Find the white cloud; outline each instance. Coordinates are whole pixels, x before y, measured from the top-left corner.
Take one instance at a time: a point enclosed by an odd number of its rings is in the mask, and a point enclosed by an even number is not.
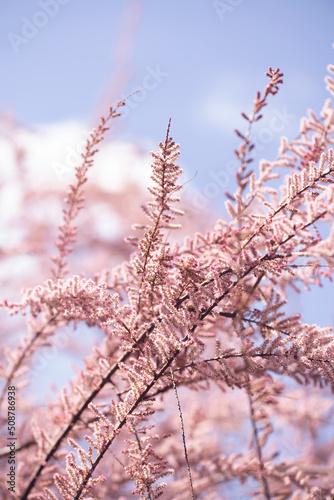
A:
[[[252,109],[257,90],[263,91],[268,81],[267,77],[260,76],[253,73],[249,75],[225,73],[215,78],[211,85],[208,85],[208,91],[199,102],[198,111],[200,121],[205,123],[209,127],[220,130],[223,132],[230,132],[237,128],[244,129],[245,122],[241,116],[241,112],[250,113]],[[319,87],[319,79],[298,69],[287,71],[283,78],[284,82],[277,96],[271,96],[268,101],[269,105],[264,111],[264,121],[260,121],[265,124],[265,121],[275,108],[279,108],[286,107],[290,112],[294,113],[298,106],[302,109],[306,111],[309,101],[317,95]]]
[[[64,187],[73,175],[74,169],[82,160],[80,155],[84,150],[86,140],[89,136],[89,128],[78,122],[67,122],[44,126],[35,131],[19,130],[13,140],[26,151],[26,165],[29,177],[38,184],[42,182],[57,187]],[[143,186],[147,183],[149,176],[150,157],[133,144],[125,141],[116,140],[114,141],[104,141],[99,144],[99,151],[95,157],[95,163],[88,173],[91,182],[96,182],[105,189],[112,191],[117,191],[123,188],[127,181],[131,180]],[[15,158],[7,144],[5,153],[9,169],[13,169]]]
[[[210,127],[217,128],[223,131],[232,132],[242,121],[240,115],[242,111],[247,111],[252,105],[253,100],[249,101],[248,89],[250,88],[249,81],[245,82],[242,77],[235,74],[225,74],[215,79],[202,99],[199,105],[199,111],[200,119]]]
[[[66,122],[44,126],[33,130],[9,126],[0,137],[0,184],[1,190],[0,211],[3,215],[0,230],[6,234],[10,231],[11,244],[19,242],[23,231],[28,228],[24,225],[19,230],[14,231],[14,220],[19,220],[22,214],[29,214],[37,220],[58,213],[59,207],[54,197],[44,196],[50,191],[56,192],[60,202],[67,193],[69,183],[74,181],[75,167],[81,163],[82,159],[80,155],[84,148],[90,130],[81,123],[73,122]],[[143,189],[149,184],[151,156],[132,143],[118,140],[112,141],[112,139],[103,141],[99,145],[99,150],[95,157],[94,165],[89,169],[87,176],[89,184],[113,193],[124,191],[130,182]],[[119,225],[116,214],[111,222],[100,214],[97,218],[100,232],[107,227],[109,233],[119,233]]]

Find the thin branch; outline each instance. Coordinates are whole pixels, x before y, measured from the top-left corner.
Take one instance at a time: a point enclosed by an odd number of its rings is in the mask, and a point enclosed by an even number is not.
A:
[[[62,429],[55,439],[49,450],[40,462],[33,473],[25,490],[20,500],[26,500],[28,496],[49,460],[57,450],[64,439],[73,428],[80,418],[82,414],[87,408],[89,404],[93,401],[105,385],[109,382],[111,377],[118,369],[120,363],[124,363],[132,353],[132,350],[122,354],[118,360],[107,372],[102,379],[97,388],[92,391],[72,417],[70,421],[63,430]],[[139,337],[133,347],[133,349],[141,342],[145,339],[148,334],[153,330],[155,325],[153,323],[150,328]]]
[[[190,485],[191,492],[191,496],[192,500],[195,500],[193,485],[190,465],[189,462],[186,443],[185,436],[184,424],[181,406],[175,381],[173,371],[171,365],[170,367],[171,377],[173,385],[175,396],[177,403],[180,418],[182,435],[183,444],[185,456],[187,467]]]
[[[73,500],[79,500],[82,493],[85,489],[90,479],[96,468],[106,452],[109,448],[113,441],[125,424],[127,419],[127,416],[132,414],[132,413],[145,398],[151,389],[156,383],[165,373],[179,353],[181,352],[182,348],[178,348],[174,352],[158,372],[154,373],[154,375],[150,383],[146,387],[144,391],[140,394],[131,406],[127,412],[127,415],[116,425],[114,429],[113,436],[109,439],[106,442],[103,446],[101,451],[95,460],[90,469],[88,473],[84,477],[80,486],[76,492],[76,495]],[[184,343],[189,340],[188,335],[183,340]]]
[[[248,379],[248,389],[247,393],[248,397],[250,412],[250,417],[251,423],[253,430],[253,434],[256,451],[258,457],[260,470],[259,471],[259,480],[262,487],[262,490],[266,500],[271,500],[271,496],[267,480],[265,476],[265,469],[262,454],[262,449],[259,442],[259,438],[258,429],[256,424],[255,413],[250,386],[249,376]]]

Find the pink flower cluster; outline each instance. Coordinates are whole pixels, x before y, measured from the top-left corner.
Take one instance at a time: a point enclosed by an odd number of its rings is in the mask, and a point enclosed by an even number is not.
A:
[[[84,205],[84,186],[109,120],[116,118],[124,102],[120,102],[91,134],[67,197],[58,236],[51,278],[36,286],[24,289],[19,302],[2,299],[1,306],[13,316],[25,315],[27,329],[16,347],[9,343],[0,370],[5,383],[0,400],[4,411],[8,386],[16,386],[18,395],[15,476],[15,491],[8,489],[6,474],[8,454],[5,443],[0,453],[3,462],[1,492],[3,498],[63,500],[144,498],[149,499],[230,498],[301,499],[334,499],[334,441],[330,430],[333,412],[332,395],[334,384],[334,338],[332,329],[304,323],[300,314],[288,315],[285,310],[288,287],[321,285],[324,279],[331,279],[334,268],[334,111],[328,99],[319,118],[313,112],[301,121],[300,137],[290,142],[283,137],[278,157],[272,161],[261,160],[258,172],[249,169],[252,149],[252,128],[269,96],[277,93],[283,74],[268,68],[269,83],[263,94],[257,93],[252,115],[243,115],[248,124],[246,133],[236,132],[242,142],[236,152],[240,167],[236,174],[237,191],[227,194],[226,208],[230,217],[200,232],[171,243],[171,231],[182,228],[179,222],[186,214],[179,207],[179,145],[171,139],[169,121],[166,137],[153,156],[149,202],[143,207],[147,222],[133,226],[140,234],[127,239],[135,248],[129,259],[112,269],[95,269],[94,276],[72,274],[64,258],[75,251],[78,216]],[[96,343],[76,377],[47,403],[33,405],[21,387],[28,384],[32,360],[38,351],[52,344],[57,331],[71,325],[79,329],[85,323]],[[279,191],[271,184],[284,168],[289,171]],[[327,77],[328,90],[334,95],[334,78]],[[326,237],[319,224],[330,226]],[[7,423],[5,413],[1,420],[5,432]],[[80,353],[80,335],[76,340]]]

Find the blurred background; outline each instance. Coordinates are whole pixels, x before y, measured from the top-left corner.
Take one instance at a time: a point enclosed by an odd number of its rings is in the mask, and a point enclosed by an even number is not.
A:
[[[299,119],[310,106],[318,113],[327,94],[323,82],[327,64],[333,62],[334,54],[332,49],[334,4],[331,0],[276,1],[270,0],[217,0],[152,2],[136,0],[83,2],[78,0],[26,0],[0,4],[0,49],[2,69],[0,108],[25,124],[37,126],[78,121],[91,126],[108,107],[133,91],[146,87],[145,91],[129,99],[124,117],[118,125],[118,135],[129,140],[156,145],[163,138],[169,117],[173,119],[173,134],[182,146],[182,161],[189,175],[198,172],[194,185],[201,185],[207,178],[207,170],[220,170],[232,157],[237,142],[232,130],[242,124],[239,112],[251,110],[256,90],[262,90],[268,81],[264,74],[269,66],[280,68],[284,74],[284,85],[271,102],[271,107],[288,116],[278,137],[283,133],[288,136],[298,133]],[[276,150],[278,141],[274,138],[267,151]]]
[[[244,131],[246,122],[240,116],[241,110],[250,114],[257,89],[263,91],[267,83],[267,67],[279,67],[284,74],[284,83],[276,96],[269,96],[269,105],[264,110],[264,118],[253,132],[258,144],[254,159],[275,159],[281,134],[291,139],[298,135],[300,119],[310,107],[318,116],[327,95],[324,82],[327,64],[334,62],[333,41],[334,4],[332,0],[275,1],[271,0],[217,0],[152,2],[136,0],[83,2],[78,0],[27,0],[0,3],[0,52],[2,71],[0,101],[1,127],[0,150],[0,181],[3,189],[0,204],[4,222],[0,230],[0,243],[8,253],[22,240],[22,231],[36,243],[36,235],[41,234],[41,229],[32,232],[37,219],[46,217],[56,233],[62,207],[55,202],[47,189],[55,188],[61,201],[90,129],[99,123],[99,117],[108,113],[109,107],[130,94],[120,118],[114,121],[105,144],[90,175],[99,186],[113,193],[113,204],[122,207],[124,217],[108,218],[102,205],[90,204],[90,212],[98,236],[128,234],[140,206],[142,192],[149,179],[150,152],[165,136],[168,120],[172,118],[171,136],[181,145],[180,163],[184,171],[186,202],[191,228],[209,212],[208,221],[226,217],[223,190],[233,192],[235,186],[233,174],[236,162],[233,151],[239,145],[234,128]],[[305,322],[334,325],[332,306],[333,287],[330,283],[325,287],[289,297],[288,309],[290,313],[303,312]],[[21,229],[10,218],[21,217],[34,201],[34,216],[28,215]],[[26,270],[26,264],[16,260],[12,262],[19,283]],[[29,196],[23,196],[17,185],[24,180],[31,187]],[[115,262],[123,256],[122,251],[114,246]],[[8,262],[0,271],[8,270]],[[21,169],[12,172],[18,163]]]

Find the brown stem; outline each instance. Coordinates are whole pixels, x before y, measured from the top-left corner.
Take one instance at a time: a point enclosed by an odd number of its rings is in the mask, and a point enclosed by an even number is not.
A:
[[[260,469],[259,472],[259,481],[262,487],[263,493],[266,499],[267,500],[271,500],[271,496],[267,480],[265,476],[265,470],[262,453],[262,449],[259,442],[259,437],[257,425],[256,426],[255,412],[253,404],[252,395],[250,390],[249,377],[248,379],[248,391],[247,391],[249,403],[250,411],[250,417],[253,430],[254,442],[259,462]]]
[[[119,364],[125,362],[132,352],[132,350],[123,353],[115,364],[110,368],[102,379],[97,388],[92,391],[87,399],[82,404],[80,407],[72,417],[70,421],[62,431],[58,434],[49,450],[36,468],[31,477],[29,483],[24,492],[20,500],[26,500],[40,475],[50,459],[58,449],[63,440],[72,429],[88,406],[102,389],[110,380],[112,376],[117,370],[119,368]],[[152,332],[155,326],[153,323],[150,328],[139,337],[133,347],[134,350],[138,343],[142,342],[147,335]]]
[[[76,493],[76,495],[73,500],[79,500],[82,493],[86,487],[88,482],[102,458],[112,443],[114,439],[119,432],[125,424],[128,417],[126,416],[115,426],[113,435],[106,443],[103,447],[101,451],[89,470]],[[147,386],[143,392],[139,395],[137,399],[131,406],[127,412],[127,415],[131,414],[145,398],[145,397],[158,380],[163,376],[165,372],[170,366],[174,360],[181,351],[181,348],[175,350],[173,354],[169,359],[157,373],[155,373],[151,381]],[[185,342],[189,339],[187,335],[181,342]]]

